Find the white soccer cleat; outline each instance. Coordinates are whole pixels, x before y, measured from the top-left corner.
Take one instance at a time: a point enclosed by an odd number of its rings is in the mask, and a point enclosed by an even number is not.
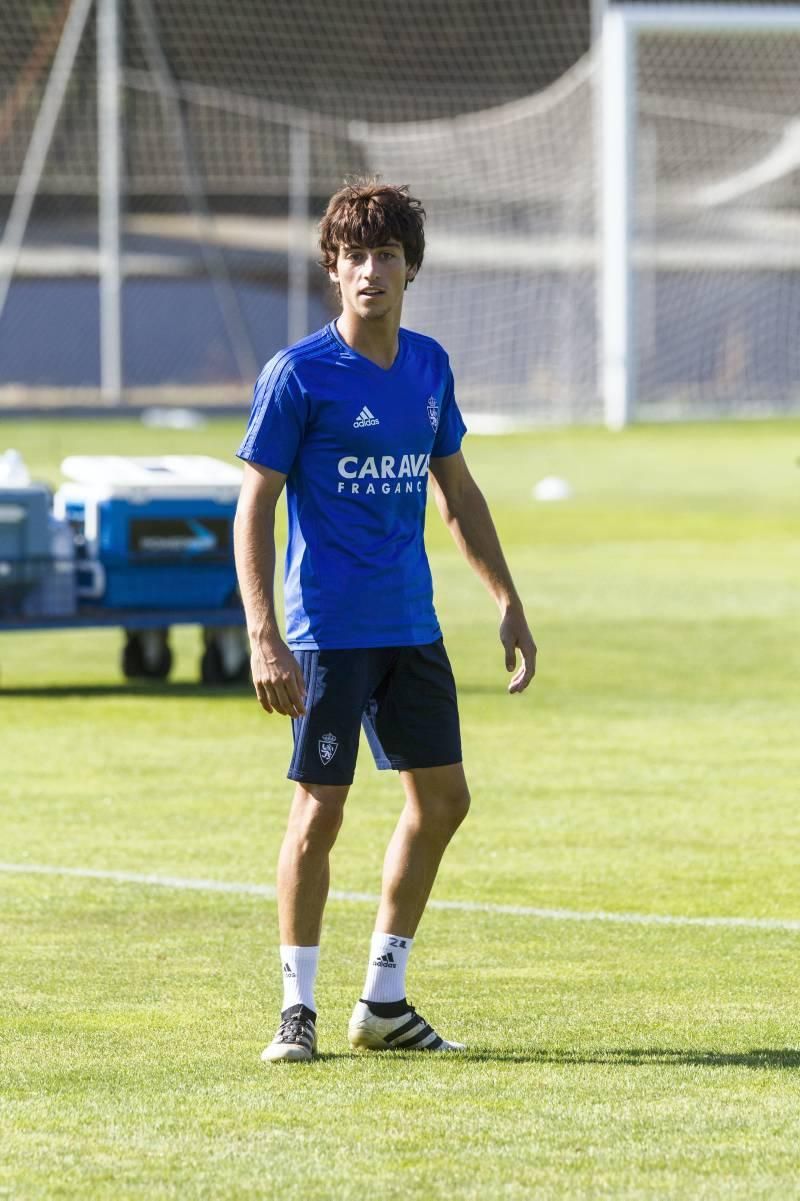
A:
[[[280,1025],[272,1041],[260,1055],[263,1062],[288,1061],[310,1061],[317,1052],[317,1038],[315,1024],[316,1013],[302,1005],[295,1005],[282,1012]]]
[[[465,1051],[465,1045],[443,1039],[410,1005],[398,1016],[380,1016],[374,1013],[366,1002],[359,1001],[355,1007],[349,1023],[348,1036],[351,1047],[358,1051],[377,1050],[407,1050],[439,1052]]]

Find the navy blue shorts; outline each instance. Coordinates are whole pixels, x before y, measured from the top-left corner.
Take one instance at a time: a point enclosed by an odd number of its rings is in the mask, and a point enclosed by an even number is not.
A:
[[[443,641],[439,641],[421,646],[328,650],[293,650],[306,682],[306,715],[293,720],[294,751],[287,777],[306,783],[349,785],[353,781],[362,724],[379,769],[410,770],[454,764],[462,760],[458,710],[455,683]]]

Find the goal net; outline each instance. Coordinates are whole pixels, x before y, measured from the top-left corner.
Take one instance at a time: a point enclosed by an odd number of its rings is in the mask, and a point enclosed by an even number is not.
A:
[[[407,294],[404,322],[441,340],[451,355],[462,405],[475,423],[602,421],[616,305],[600,282],[622,274],[629,285],[623,340],[633,410],[647,418],[792,409],[800,401],[795,216],[800,28],[774,33],[752,26],[677,33],[665,21],[634,34],[636,66],[628,99],[634,124],[622,193],[631,201],[622,255],[609,256],[609,205],[602,181],[611,169],[600,138],[604,85],[601,47],[591,50],[587,0],[517,0],[495,7],[473,0],[408,0],[401,8],[357,0],[345,5],[302,0],[288,7],[247,0],[187,5],[176,0],[118,0],[121,114],[121,367],[124,400],[140,403],[244,403],[257,367],[276,350],[331,318],[335,298],[315,260],[314,229],[327,197],[348,175],[370,173],[410,185],[428,211],[428,246],[423,272]],[[107,156],[98,150],[97,8],[108,0],[5,0],[0,20],[0,289],[8,282],[0,319],[0,404],[114,398],[101,391],[99,281],[105,259],[98,251],[98,178],[109,180]],[[86,11],[58,99],[54,66],[81,3]],[[30,155],[38,140],[40,171]]]
[[[800,218],[797,205],[800,171],[800,8],[687,6],[666,16],[659,6],[630,7],[630,160],[628,369],[632,408],[639,417],[758,415],[800,408],[800,344],[794,332],[800,321]]]

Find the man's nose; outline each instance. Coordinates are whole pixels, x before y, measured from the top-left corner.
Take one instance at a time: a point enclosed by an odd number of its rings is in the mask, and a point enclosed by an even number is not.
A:
[[[366,275],[371,277],[377,273],[379,264],[377,256],[367,255],[364,261],[364,270]]]

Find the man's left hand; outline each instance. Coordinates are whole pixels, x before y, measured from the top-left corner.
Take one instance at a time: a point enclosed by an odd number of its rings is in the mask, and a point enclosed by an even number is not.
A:
[[[507,670],[515,673],[508,687],[508,692],[512,694],[524,691],[535,675],[537,648],[523,612],[519,609],[508,609],[503,617],[499,632],[500,640],[505,650],[505,661]],[[520,653],[521,663],[517,670],[516,656],[517,649]]]

